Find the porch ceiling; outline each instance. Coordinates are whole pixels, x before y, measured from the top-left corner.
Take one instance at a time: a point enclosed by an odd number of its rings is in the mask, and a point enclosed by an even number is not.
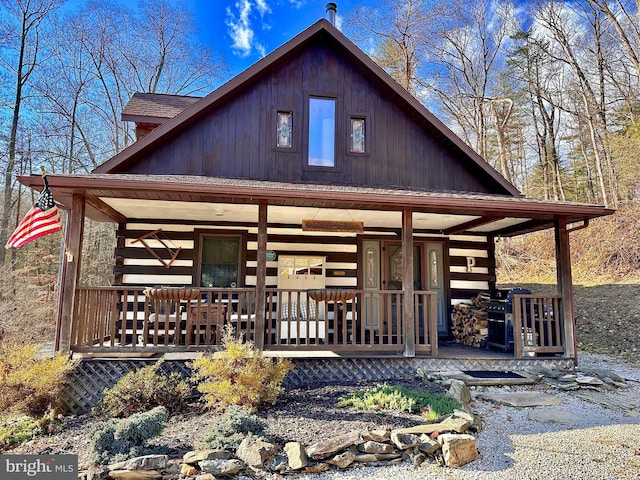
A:
[[[601,206],[562,202],[548,202],[508,196],[471,194],[459,192],[431,192],[402,189],[299,184],[205,177],[104,174],[67,176],[51,175],[47,177],[56,201],[63,206],[70,206],[73,195],[84,195],[87,203],[86,215],[94,220],[120,222],[142,220],[211,224],[220,222],[235,223],[257,223],[257,204],[268,203],[269,223],[289,227],[300,226],[301,219],[363,221],[366,229],[386,229],[392,231],[401,227],[401,212],[408,207],[413,211],[414,229],[425,233],[513,235],[551,227],[556,219],[564,219],[568,222],[581,222],[614,212]],[[40,190],[44,187],[41,176],[23,176],[18,179],[22,184]]]

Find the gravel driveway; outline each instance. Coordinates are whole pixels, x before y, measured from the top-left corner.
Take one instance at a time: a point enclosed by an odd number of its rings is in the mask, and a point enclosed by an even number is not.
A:
[[[640,479],[640,369],[615,363],[610,357],[582,354],[579,366],[608,369],[629,380],[629,388],[618,392],[626,401],[632,400],[637,407],[633,412],[625,412],[607,408],[579,399],[569,393],[550,391],[563,399],[563,404],[553,407],[517,408],[500,406],[474,399],[472,408],[483,417],[484,427],[478,438],[479,459],[457,470],[425,464],[415,469],[406,463],[400,465],[380,468],[363,467],[317,475],[301,476],[310,480],[390,479],[407,480],[417,479],[512,480],[602,480]],[[539,412],[558,413],[556,423],[543,422],[530,418]],[[505,391],[505,388],[472,388],[473,399],[482,391]],[[514,390],[521,390],[527,387],[510,387]]]

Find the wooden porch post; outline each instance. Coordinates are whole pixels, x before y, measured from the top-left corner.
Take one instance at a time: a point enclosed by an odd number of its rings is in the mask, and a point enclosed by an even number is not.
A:
[[[558,293],[562,299],[562,316],[564,323],[564,340],[565,356],[573,358],[577,361],[577,348],[575,330],[575,311],[573,290],[570,249],[569,234],[567,230],[567,223],[566,219],[561,219],[555,222],[556,259],[557,269],[557,279]]]
[[[403,214],[402,237],[403,278],[402,282],[403,288],[403,311],[402,319],[404,342],[404,357],[415,357],[415,332],[414,309],[414,279],[413,236],[412,209],[404,209]]]
[[[264,345],[265,319],[266,279],[266,274],[267,270],[266,266],[267,230],[268,221],[267,218],[267,203],[260,203],[259,206],[257,242],[257,259],[256,282],[256,319],[254,343],[258,349],[263,349]]]
[[[62,292],[61,297],[60,319],[58,322],[59,329],[56,333],[56,343],[60,352],[69,352],[71,348],[71,331],[73,318],[75,295],[80,276],[82,244],[83,240],[85,205],[85,198],[81,195],[73,195],[72,200],[71,208],[67,225],[66,240],[68,251],[72,256],[72,261],[65,255],[66,266],[63,267],[64,271],[59,288]]]

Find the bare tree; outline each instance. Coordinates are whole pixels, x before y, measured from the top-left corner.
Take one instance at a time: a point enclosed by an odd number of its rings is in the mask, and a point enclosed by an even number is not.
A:
[[[435,27],[434,22],[440,18],[445,10],[446,3],[438,0],[384,0],[379,4],[372,6],[360,6],[347,15],[347,22],[353,33],[355,40],[364,45],[368,45],[373,59],[383,68],[401,85],[412,94],[417,95],[421,83],[418,71],[424,66],[427,54],[425,50],[427,39]]]
[[[601,71],[602,57],[597,55],[598,36],[599,32],[597,18],[592,18],[590,25],[592,29],[590,41],[594,47],[593,51],[589,51],[586,39],[579,36],[585,32],[584,25],[579,24],[576,10],[570,10],[568,6],[554,1],[548,1],[539,9],[537,18],[542,26],[548,30],[555,44],[545,53],[569,66],[576,78],[574,91],[578,96],[581,107],[573,112],[578,121],[583,121],[589,133],[590,146],[588,150],[593,157],[601,200],[606,205],[616,205],[616,194],[610,190],[612,185],[606,178],[615,176],[606,146],[607,127],[606,120],[606,108],[598,92],[599,87],[600,74],[595,77],[588,71],[588,59],[597,72]]]
[[[4,68],[12,74],[15,86],[12,107],[12,118],[8,146],[7,163],[4,173],[4,186],[3,209],[0,219],[0,245],[5,245],[9,235],[8,230],[12,203],[14,171],[16,163],[16,148],[25,88],[38,63],[41,53],[43,37],[41,32],[43,23],[47,18],[59,5],[59,0],[2,0],[1,5],[11,16],[15,33],[16,42],[10,55],[1,57]],[[6,256],[4,248],[0,248],[0,264],[4,264]]]
[[[465,0],[457,3],[450,16],[442,21],[439,30],[431,33],[429,46],[432,56],[433,80],[429,82],[439,99],[440,106],[466,142],[486,159],[488,152],[490,100],[493,96],[492,89],[499,64],[503,59],[503,46],[507,37],[512,6],[509,2],[502,2],[497,6],[489,0]]]

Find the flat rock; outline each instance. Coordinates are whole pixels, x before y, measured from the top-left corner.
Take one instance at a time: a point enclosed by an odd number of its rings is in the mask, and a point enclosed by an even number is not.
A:
[[[308,447],[306,451],[308,456],[315,460],[325,459],[333,455],[352,446],[362,443],[362,437],[359,432],[350,432],[345,434],[330,438],[326,440],[318,442]]]
[[[385,442],[390,440],[390,431],[387,429],[374,429],[366,432],[362,433],[362,437],[364,441],[368,441]]]
[[[202,450],[197,450],[188,452],[184,454],[183,459],[183,463],[191,464],[195,464],[203,460],[208,460],[221,459],[225,460],[231,458],[231,453],[225,450],[209,449]]]
[[[598,386],[606,384],[599,378],[594,376],[578,375],[575,380],[578,384],[583,385],[593,385]]]
[[[387,461],[394,460],[402,457],[402,453],[397,453],[379,454],[357,454],[354,461],[361,463],[371,463]]]
[[[368,441],[364,443],[357,446],[360,452],[367,453],[377,454],[384,453],[392,453],[394,450],[394,446],[386,443],[372,441]]]
[[[203,460],[198,464],[203,472],[211,473],[213,475],[232,475],[237,473],[245,467],[245,465],[241,460],[233,459],[226,460],[218,459],[212,460]]]
[[[414,433],[410,433],[398,430],[391,431],[391,440],[399,450],[405,450],[413,447],[419,445],[419,439],[418,435]]]
[[[332,465],[333,465],[341,469],[345,468],[352,464],[355,460],[356,456],[354,452],[350,449],[339,454],[334,456],[330,459],[325,462]]]
[[[477,396],[485,401],[515,407],[555,406],[562,404],[562,399],[551,395],[532,392],[511,392],[507,393],[483,393]]]
[[[571,426],[580,424],[583,419],[579,416],[568,412],[557,410],[549,410],[535,409],[530,412],[529,417],[532,420],[547,424],[557,424]]]
[[[147,455],[143,456],[137,457],[121,462],[109,466],[109,470],[161,470],[167,468],[168,459],[168,455]]]
[[[136,470],[132,471],[128,470],[111,470],[108,475],[114,480],[158,480],[162,478],[162,474],[160,472],[151,470]]]

